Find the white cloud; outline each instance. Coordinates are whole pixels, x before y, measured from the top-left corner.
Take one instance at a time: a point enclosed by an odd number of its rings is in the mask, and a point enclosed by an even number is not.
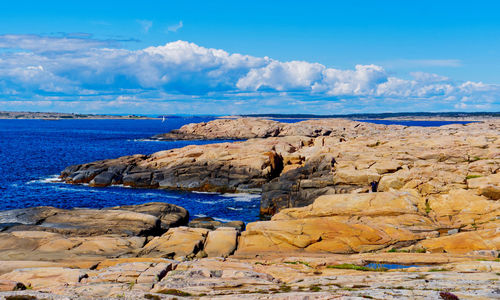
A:
[[[48,52],[52,52],[77,51],[91,48],[114,47],[118,46],[117,42],[112,40],[99,40],[87,38],[69,37],[55,37],[32,35],[0,35],[0,48],[9,49],[28,50],[35,53]]]
[[[189,103],[213,103],[214,99],[225,100],[223,107],[233,102],[235,109],[256,109],[259,103],[265,107],[279,107],[286,103],[293,103],[295,107],[318,110],[338,108],[341,112],[349,108],[354,111],[374,109],[371,105],[390,102],[401,107],[412,108],[423,103],[435,109],[474,109],[487,108],[494,109],[499,108],[500,86],[478,82],[458,82],[440,75],[420,72],[410,73],[412,79],[405,79],[392,76],[380,65],[359,65],[347,70],[330,68],[318,63],[299,61],[282,62],[266,57],[255,57],[236,53],[232,54],[220,49],[206,48],[183,40],[138,50],[129,50],[117,47],[116,41],[76,37],[47,37],[32,35],[0,35],[0,92],[0,99],[44,101],[86,101],[102,107],[123,106],[137,107],[142,105],[151,108],[165,102],[182,101]],[[200,104],[196,107],[206,107]],[[387,110],[395,109],[389,106]]]
[[[146,33],[148,33],[151,28],[152,28],[153,24],[154,23],[150,20],[136,20],[142,28],[142,30]]]
[[[323,65],[315,63],[310,63],[302,61],[280,62],[272,60],[265,66],[261,68],[253,68],[243,77],[239,79],[236,85],[240,90],[249,90],[270,89],[278,91],[308,90],[312,90],[312,84],[322,78],[322,72],[325,68]]]
[[[181,21],[183,20],[179,21],[179,23],[172,25],[168,26],[167,28],[167,32],[176,32],[183,27],[183,21]]]

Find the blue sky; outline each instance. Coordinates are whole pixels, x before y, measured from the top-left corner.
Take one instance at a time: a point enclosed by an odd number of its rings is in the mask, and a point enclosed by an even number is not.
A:
[[[202,1],[19,1],[0,2],[0,110],[22,110],[109,113],[177,113],[182,114],[217,113],[336,113],[414,111],[500,111],[500,1]]]

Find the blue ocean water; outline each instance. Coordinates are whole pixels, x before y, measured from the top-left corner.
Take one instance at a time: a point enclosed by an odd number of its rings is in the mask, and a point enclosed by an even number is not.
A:
[[[150,154],[158,151],[186,146],[192,144],[214,143],[214,141],[150,141],[144,140],[153,135],[170,131],[188,123],[209,121],[213,119],[208,117],[175,117],[163,122],[159,120],[60,120],[56,121],[36,120],[0,120],[0,210],[46,205],[64,208],[80,207],[97,208],[158,201],[176,204],[187,208],[192,217],[209,216],[221,220],[232,220],[253,221],[258,219],[260,196],[244,194],[213,194],[116,187],[96,188],[80,185],[71,185],[51,182],[66,166],[134,154]],[[382,124],[395,124],[411,126],[438,126],[450,123],[441,121],[423,121],[361,120]],[[283,122],[297,122],[305,119],[279,119]]]
[[[0,210],[46,205],[64,208],[81,207],[98,208],[129,204],[138,204],[156,201],[165,202],[179,205],[187,209],[192,217],[201,216],[209,216],[221,220],[232,220],[253,221],[258,219],[260,196],[244,194],[209,194],[146,189],[138,189],[118,187],[94,188],[86,186],[51,182],[66,166],[82,163],[134,154],[150,154],[162,150],[182,147],[191,144],[206,144],[214,141],[144,141],[140,140],[160,133],[164,133],[188,123],[208,121],[213,118],[187,117],[185,118],[168,118],[164,123],[160,120],[60,120],[56,121],[36,120],[0,120]]]

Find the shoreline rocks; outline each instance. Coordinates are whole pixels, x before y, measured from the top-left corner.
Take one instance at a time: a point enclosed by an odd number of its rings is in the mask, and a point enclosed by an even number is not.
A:
[[[51,297],[138,298],[160,299],[169,297],[230,299],[237,296],[252,299],[355,297],[426,299],[446,296],[498,298],[500,294],[497,284],[500,268],[497,256],[500,248],[500,203],[498,195],[500,184],[500,120],[494,119],[479,123],[428,128],[377,125],[343,120],[312,120],[291,125],[267,120],[244,119],[185,126],[163,138],[235,138],[234,134],[240,130],[239,137],[252,138],[243,142],[191,146],[145,155],[136,155],[68,167],[60,175],[67,183],[101,186],[122,184],[137,187],[214,191],[233,191],[262,190],[261,213],[269,216],[271,220],[242,224],[238,222],[221,223],[209,218],[195,219],[188,223],[189,213],[181,207],[163,203],[151,203],[94,210],[41,207],[0,212],[0,290],[30,287],[34,290],[0,292],[0,298],[9,295],[37,295],[42,292]]]

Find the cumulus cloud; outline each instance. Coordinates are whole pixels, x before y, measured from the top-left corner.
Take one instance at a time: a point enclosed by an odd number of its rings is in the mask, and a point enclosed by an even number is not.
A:
[[[177,108],[190,104],[197,107],[207,107],[214,111],[217,104],[221,110],[232,105],[243,112],[253,112],[258,105],[273,107],[285,106],[295,109],[302,106],[320,113],[327,113],[321,109],[337,109],[328,113],[337,113],[346,109],[371,111],[375,105],[392,101],[404,110],[411,110],[412,105],[427,105],[427,109],[436,108],[431,102],[439,103],[445,110],[488,107],[492,109],[499,106],[500,86],[477,82],[458,82],[440,75],[420,72],[410,73],[409,79],[395,77],[379,65],[356,65],[352,70],[329,68],[321,64],[302,61],[281,62],[268,57],[257,57],[202,47],[183,40],[137,50],[130,50],[119,47],[116,41],[97,40],[82,36],[47,37],[32,35],[0,35],[0,99],[37,101],[68,102],[88,101],[101,107],[121,106],[153,108],[178,103]],[[207,106],[201,103],[213,103]]]

